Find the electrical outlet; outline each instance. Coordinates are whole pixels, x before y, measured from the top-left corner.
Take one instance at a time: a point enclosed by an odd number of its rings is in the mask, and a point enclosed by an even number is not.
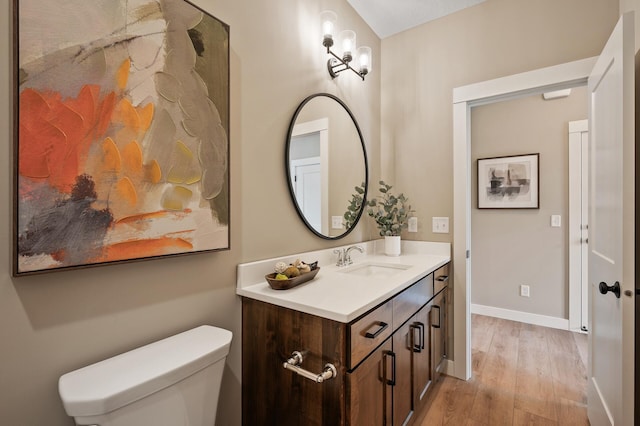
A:
[[[449,233],[449,218],[447,217],[432,217],[432,232],[435,233]]]
[[[414,216],[415,217],[410,217],[408,220],[408,232],[418,232],[418,218]]]
[[[530,297],[530,289],[529,285],[521,285],[520,288],[520,296],[525,297]]]
[[[343,229],[342,216],[332,216],[332,229]]]

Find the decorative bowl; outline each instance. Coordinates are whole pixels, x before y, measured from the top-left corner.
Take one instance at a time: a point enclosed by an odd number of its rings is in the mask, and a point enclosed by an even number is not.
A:
[[[300,275],[296,277],[291,278],[284,280],[279,280],[275,279],[276,273],[271,273],[266,275],[265,278],[272,289],[279,290],[284,290],[289,289],[295,287],[312,279],[316,276],[320,269],[321,268],[317,266],[309,272]]]

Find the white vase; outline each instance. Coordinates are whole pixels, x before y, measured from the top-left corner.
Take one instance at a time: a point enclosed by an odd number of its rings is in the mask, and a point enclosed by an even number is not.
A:
[[[399,256],[401,253],[401,236],[385,236],[385,249],[384,251],[387,256]]]

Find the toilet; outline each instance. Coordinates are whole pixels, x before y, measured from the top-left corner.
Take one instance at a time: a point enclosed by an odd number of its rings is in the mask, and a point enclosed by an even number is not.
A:
[[[59,378],[59,393],[67,414],[74,418],[76,425],[125,426],[214,426],[222,376],[232,337],[231,331],[211,326],[204,325],[65,374]]]

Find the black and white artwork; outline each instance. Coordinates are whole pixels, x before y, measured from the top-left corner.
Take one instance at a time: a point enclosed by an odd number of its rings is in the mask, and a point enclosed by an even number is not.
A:
[[[507,208],[522,208],[535,209],[539,208],[539,154],[533,154],[477,159],[478,181],[478,209]]]

